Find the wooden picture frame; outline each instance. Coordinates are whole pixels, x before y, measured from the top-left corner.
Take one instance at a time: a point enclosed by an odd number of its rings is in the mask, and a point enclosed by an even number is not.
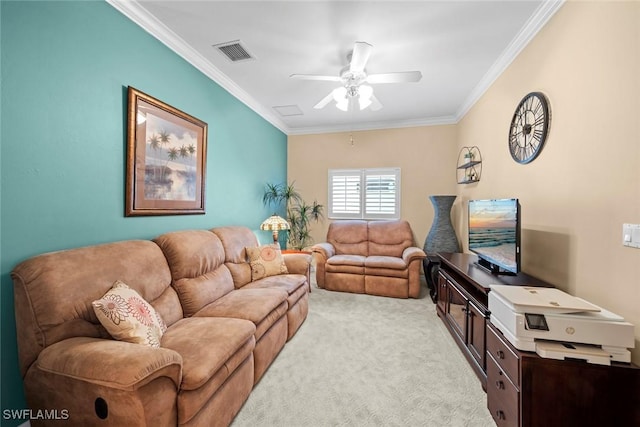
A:
[[[125,216],[200,214],[205,214],[205,180],[208,124],[130,86],[128,91],[126,192],[125,209]]]

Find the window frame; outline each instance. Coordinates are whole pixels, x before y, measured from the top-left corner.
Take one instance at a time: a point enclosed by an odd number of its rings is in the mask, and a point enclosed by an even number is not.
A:
[[[329,219],[360,219],[369,220],[392,219],[400,219],[401,211],[401,170],[398,166],[391,168],[373,168],[351,169],[328,169],[328,192],[327,215]],[[367,212],[367,194],[371,195],[372,192],[367,192],[367,177],[393,175],[394,188],[393,193],[393,213]],[[334,200],[335,196],[334,185],[334,177],[346,177],[352,183],[357,180],[358,189],[357,200],[357,206],[354,205],[355,200],[353,194],[349,198],[348,189],[344,189],[344,199],[345,211],[341,212],[334,212]],[[384,197],[382,196],[381,204],[384,204]],[[348,211],[349,203],[353,208]],[[360,191],[363,187],[366,191]]]

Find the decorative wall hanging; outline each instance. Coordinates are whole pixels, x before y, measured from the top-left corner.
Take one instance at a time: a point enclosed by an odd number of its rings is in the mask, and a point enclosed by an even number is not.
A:
[[[128,87],[127,162],[125,216],[156,215],[196,214],[205,214],[205,198],[204,194],[206,162],[207,134],[207,124],[173,107],[134,88]]]
[[[482,159],[480,151],[476,145],[471,147],[462,147],[459,153],[457,164],[457,184],[468,184],[480,181],[482,170]]]
[[[527,164],[534,160],[540,153],[544,145],[549,132],[551,116],[548,100],[542,92],[531,92],[524,97],[517,106],[512,119],[509,134],[509,148],[512,158],[517,162],[521,164]]]

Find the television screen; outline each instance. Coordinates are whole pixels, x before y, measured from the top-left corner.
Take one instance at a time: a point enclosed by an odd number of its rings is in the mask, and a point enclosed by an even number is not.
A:
[[[469,213],[468,217],[469,221],[468,246],[469,250],[477,254],[480,259],[479,264],[495,273],[507,272],[518,273],[520,269],[520,216],[518,199],[488,199],[486,200],[470,200],[468,205]]]

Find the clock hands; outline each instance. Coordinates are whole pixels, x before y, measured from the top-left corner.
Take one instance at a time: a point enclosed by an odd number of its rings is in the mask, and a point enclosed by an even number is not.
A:
[[[537,157],[545,142],[549,130],[550,112],[547,99],[542,92],[531,92],[525,96],[517,106],[512,119],[509,135],[509,148],[513,159],[522,164],[528,163]]]

